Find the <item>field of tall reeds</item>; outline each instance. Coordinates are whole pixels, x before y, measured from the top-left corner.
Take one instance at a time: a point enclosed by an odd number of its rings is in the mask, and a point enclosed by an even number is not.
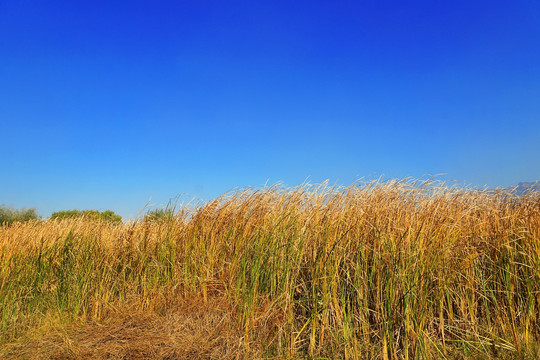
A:
[[[172,218],[144,220],[122,224],[90,219],[32,221],[0,226],[0,358],[78,359],[82,358],[163,359],[264,359],[540,359],[540,194],[519,197],[501,192],[446,187],[443,183],[403,181],[359,183],[345,188],[322,185],[293,188],[275,187],[237,191],[196,207],[179,207]]]

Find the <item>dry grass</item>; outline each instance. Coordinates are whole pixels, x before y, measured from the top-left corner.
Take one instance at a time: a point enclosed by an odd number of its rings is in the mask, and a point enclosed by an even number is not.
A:
[[[540,356],[540,195],[517,198],[503,193],[448,189],[440,184],[396,181],[357,185],[346,188],[308,186],[292,189],[273,188],[235,192],[192,210],[182,208],[174,219],[166,221],[144,221],[122,225],[87,220],[47,221],[0,226],[0,356],[10,358],[153,358],[157,359],[236,358],[367,358],[393,359],[440,358],[463,359],[484,358],[533,359]]]
[[[135,306],[115,310],[102,323],[90,322],[53,328],[43,329],[16,342],[7,345],[0,354],[3,359],[125,359],[230,359],[259,357],[256,346],[245,343],[242,332],[235,328],[231,312],[226,311],[228,305],[217,299],[205,302],[180,300],[163,315],[152,311],[141,311]]]

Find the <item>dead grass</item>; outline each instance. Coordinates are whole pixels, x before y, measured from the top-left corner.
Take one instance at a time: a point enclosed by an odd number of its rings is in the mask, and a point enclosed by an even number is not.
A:
[[[5,344],[0,353],[1,359],[53,359],[57,360],[80,359],[156,359],[168,360],[179,359],[227,359],[260,358],[260,350],[256,344],[248,344],[230,310],[230,306],[221,299],[214,298],[208,301],[180,300],[165,312],[141,311],[134,306],[113,310],[102,322],[90,322],[71,324],[65,327],[44,329],[34,334],[28,334],[14,343]]]

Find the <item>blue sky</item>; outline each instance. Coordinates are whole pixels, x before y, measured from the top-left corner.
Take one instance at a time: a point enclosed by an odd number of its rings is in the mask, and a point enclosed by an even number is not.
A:
[[[80,208],[111,209],[128,218],[148,203],[165,203],[177,194],[207,200],[236,187],[279,182],[294,186],[306,181],[348,184],[362,177],[403,178],[445,173],[441,178],[476,186],[503,186],[540,179],[540,4],[536,1],[203,1],[0,1],[0,203],[18,207],[36,207],[43,216],[62,209]]]

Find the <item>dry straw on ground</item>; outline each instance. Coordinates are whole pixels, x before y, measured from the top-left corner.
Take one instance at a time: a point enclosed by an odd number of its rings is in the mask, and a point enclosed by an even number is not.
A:
[[[400,181],[360,184],[345,188],[310,186],[292,189],[279,188],[249,189],[225,196],[195,209],[181,208],[173,219],[117,224],[87,220],[39,221],[0,227],[0,358],[117,358],[194,359],[297,358],[390,359],[437,358],[466,359],[483,358],[534,359],[540,355],[540,197],[537,193],[522,197],[496,192],[450,189],[441,184]]]

